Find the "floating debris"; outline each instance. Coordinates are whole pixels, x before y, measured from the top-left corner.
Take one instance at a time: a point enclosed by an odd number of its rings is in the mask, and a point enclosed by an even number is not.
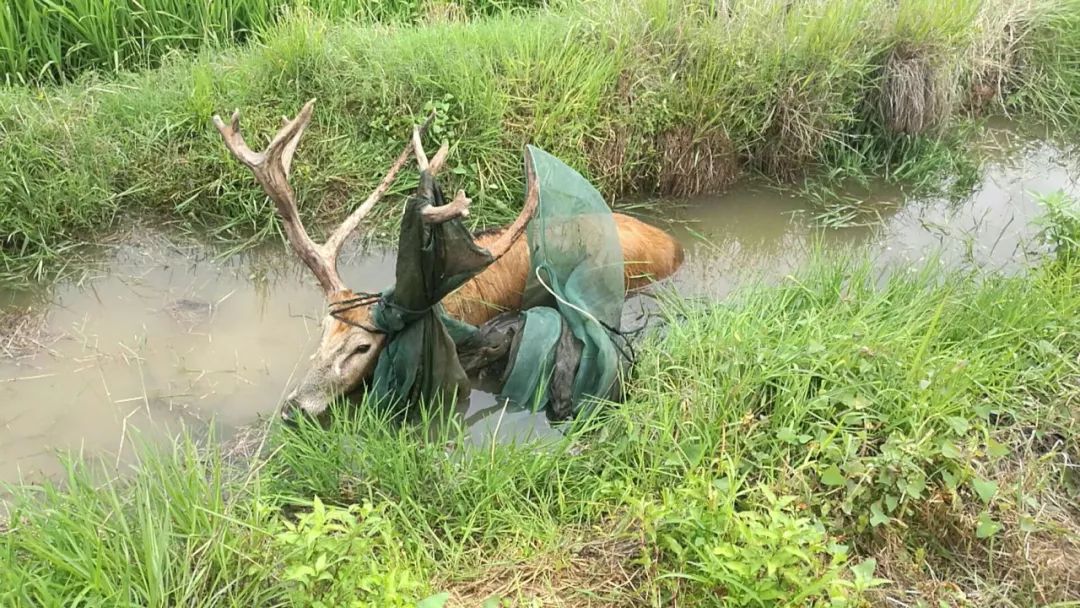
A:
[[[61,338],[60,334],[49,331],[46,325],[46,315],[32,308],[0,310],[0,356],[12,359],[21,359],[45,350],[50,350],[50,346]]]

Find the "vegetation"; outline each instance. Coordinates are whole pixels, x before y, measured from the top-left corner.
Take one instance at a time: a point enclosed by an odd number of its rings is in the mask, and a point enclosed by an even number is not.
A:
[[[663,327],[641,344],[626,403],[604,407],[557,440],[471,445],[459,420],[435,407],[404,413],[341,404],[326,422],[271,428],[249,461],[209,441],[179,440],[170,453],[144,447],[137,467],[123,475],[73,459],[63,481],[13,489],[9,516],[0,525],[0,604],[7,606],[502,606],[857,606],[862,605],[1035,606],[1080,598],[1080,440],[1080,210],[1062,194],[1046,197],[1045,260],[1017,275],[981,275],[934,264],[882,278],[861,255],[824,259],[778,285],[749,288],[724,304],[667,300]],[[962,149],[974,117],[1002,111],[1062,126],[1080,123],[1080,1],[827,0],[744,2],[594,0],[521,14],[507,10],[543,2],[471,0],[452,4],[481,20],[436,19],[417,29],[384,23],[416,21],[437,6],[407,0],[361,4],[319,0],[285,16],[284,2],[231,0],[204,10],[163,0],[105,3],[28,0],[0,7],[0,60],[10,80],[80,79],[64,86],[0,88],[0,273],[13,280],[51,275],[82,245],[132,212],[155,212],[239,241],[276,235],[271,206],[225,150],[208,119],[240,106],[249,140],[260,138],[312,96],[320,100],[296,160],[294,175],[305,220],[334,223],[375,185],[415,121],[437,108],[433,134],[455,147],[450,185],[469,190],[478,226],[512,218],[520,197],[520,147],[532,141],[573,164],[609,194],[648,193],[681,196],[720,190],[748,171],[784,181],[809,175],[827,182],[878,175],[912,185],[960,177],[976,165]],[[157,70],[100,77],[86,71],[159,66]],[[379,228],[393,226],[388,207]]]
[[[178,0],[122,0],[114,2],[79,0],[13,0],[0,9],[0,78],[7,83],[45,83],[68,80],[91,70],[116,71],[154,67],[169,53],[245,42],[260,35],[298,6],[328,19],[374,23],[416,22],[422,19],[457,19],[543,5],[543,0],[368,0],[359,2],[339,0],[309,0],[302,2],[283,0],[229,0],[210,2],[186,2]]]
[[[373,187],[411,129],[431,108],[440,110],[434,135],[453,144],[454,182],[474,196],[474,219],[479,226],[512,218],[521,198],[521,145],[531,141],[570,162],[611,195],[641,193],[682,196],[718,191],[747,171],[782,179],[808,175],[838,179],[880,174],[905,183],[932,183],[971,164],[963,152],[968,117],[1005,109],[1034,120],[1076,124],[1080,115],[1080,4],[1077,0],[975,1],[814,0],[731,3],[593,0],[565,8],[414,28],[331,23],[302,10],[243,48],[167,57],[161,69],[40,91],[17,86],[0,90],[0,268],[5,276],[25,280],[54,273],[72,258],[73,248],[132,212],[153,211],[238,242],[274,235],[273,212],[245,170],[227,156],[209,117],[240,107],[251,138],[266,137],[282,114],[292,114],[311,96],[319,99],[314,121],[300,149],[295,176],[305,219],[335,221]]]
[[[533,606],[856,606],[870,603],[934,606],[1035,606],[1080,597],[1080,514],[1076,503],[1080,383],[1080,266],[1076,265],[1077,208],[1053,197],[1043,239],[1054,250],[1044,262],[1014,277],[942,270],[938,264],[881,278],[859,255],[822,261],[780,285],[751,288],[723,305],[670,300],[666,325],[642,347],[627,403],[602,408],[558,441],[468,445],[456,420],[426,409],[407,420],[368,405],[336,408],[327,426],[274,427],[262,456],[246,466],[229,467],[217,447],[203,453],[188,441],[166,456],[148,450],[130,479],[95,484],[91,468],[75,461],[62,488],[18,489],[8,530],[0,533],[0,603],[6,606],[118,605],[500,606],[499,600]]]

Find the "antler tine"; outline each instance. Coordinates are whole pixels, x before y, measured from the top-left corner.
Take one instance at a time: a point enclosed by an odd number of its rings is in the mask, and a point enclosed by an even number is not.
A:
[[[519,215],[511,225],[487,248],[494,258],[498,259],[508,251],[513,244],[524,234],[526,226],[535,213],[539,202],[539,190],[538,179],[530,156],[526,155],[527,190],[525,203]]]
[[[275,155],[280,154],[280,161],[286,178],[290,173],[292,159],[301,137],[310,121],[316,99],[312,98],[303,107],[296,117],[290,121],[283,117],[283,125],[267,147],[266,155],[271,158]]]
[[[420,127],[414,127],[413,137],[410,144],[404,148],[377,187],[362,204],[357,207],[328,238],[325,245],[326,254],[334,260],[339,255],[341,248],[350,235],[357,229],[360,223],[391,186],[401,168],[409,161],[410,153],[415,153],[419,139],[426,131],[434,120],[436,112],[432,111]],[[423,159],[426,165],[422,165],[421,170],[430,164],[424,155]],[[419,147],[421,154],[423,154],[422,146]],[[421,156],[417,156],[420,163]]]
[[[429,159],[423,147],[421,137],[426,129],[427,121],[423,130],[419,127],[414,127],[412,138],[412,145],[419,167],[421,171],[427,171],[435,176],[445,163],[449,153],[449,146],[447,142],[443,142],[435,156]]]
[[[293,136],[286,142],[282,152],[281,161],[286,178],[290,175],[292,159],[302,136],[310,119],[310,111],[307,117],[302,124],[300,124]],[[288,128],[290,122],[286,117],[282,117],[283,124],[282,129],[284,130]],[[308,104],[313,104],[315,100],[313,98]]]
[[[225,125],[219,116],[215,115],[213,121],[223,138],[229,150],[242,162],[249,167],[268,196],[273,200],[289,242],[293,249],[314,274],[325,292],[330,293],[344,289],[344,285],[337,273],[335,258],[326,256],[321,248],[308,235],[300,219],[293,190],[287,181],[292,159],[301,136],[311,117],[315,98],[306,103],[299,114],[292,121],[286,121],[263,152],[257,154],[248,147],[239,130],[239,111],[234,112],[229,125]]]
[[[261,162],[262,160],[259,155],[250,150],[239,130],[240,113],[238,108],[232,114],[228,126],[224,123],[219,115],[214,115],[212,120],[218,130],[221,134],[228,149],[242,162],[250,167]]]
[[[283,117],[282,126],[263,152],[255,152],[250,149],[241,135],[239,127],[239,111],[234,112],[228,126],[215,114],[213,121],[233,155],[250,168],[265,191],[274,202],[291,246],[315,275],[325,292],[330,293],[346,289],[336,270],[337,258],[345,241],[390,187],[403,166],[407,163],[412,153],[419,151],[418,159],[424,168],[430,167],[419,140],[436,117],[433,110],[421,126],[415,127],[412,140],[402,151],[383,179],[367,199],[348,216],[321,246],[314,242],[306,232],[299,217],[294,193],[288,182],[292,160],[302,135],[312,116],[315,99],[310,99],[293,120]],[[444,145],[435,157],[440,165],[445,162],[449,147]]]
[[[419,127],[414,127],[412,138],[412,147],[417,160],[418,166],[421,171],[427,171],[430,165],[428,158],[423,148],[421,137],[421,133]]]
[[[433,176],[436,175],[445,163],[449,153],[449,145],[447,142],[443,142],[436,154],[430,159],[428,170]]]

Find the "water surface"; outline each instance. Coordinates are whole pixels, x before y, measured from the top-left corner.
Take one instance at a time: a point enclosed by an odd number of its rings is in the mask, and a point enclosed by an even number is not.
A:
[[[9,311],[28,309],[41,320],[41,333],[0,336],[0,481],[26,481],[59,471],[55,450],[76,451],[121,462],[128,458],[135,428],[148,438],[165,438],[184,425],[198,429],[215,424],[221,437],[273,414],[292,381],[304,372],[318,339],[323,299],[304,269],[280,243],[222,258],[201,245],[172,241],[148,229],[138,229],[137,237],[102,254],[100,269],[77,281],[67,281],[30,294],[0,291],[0,305]],[[961,201],[910,198],[895,188],[878,188],[859,196],[875,216],[846,227],[824,230],[807,201],[749,185],[720,196],[657,207],[676,219],[669,227],[687,245],[687,263],[670,284],[682,294],[721,298],[752,277],[777,278],[796,270],[805,263],[814,242],[831,249],[867,247],[881,266],[921,264],[927,256],[940,251],[941,264],[971,264],[991,270],[1023,266],[1035,229],[1031,220],[1041,211],[1035,195],[1059,189],[1077,192],[1077,161],[1045,144],[1035,144],[1010,159],[990,165],[974,194]],[[492,395],[476,392],[462,410],[473,438],[481,441],[497,430],[501,438],[554,433],[542,414],[499,408]],[[392,282],[393,253],[379,251],[348,257],[342,265],[343,276],[353,289],[376,291]]]

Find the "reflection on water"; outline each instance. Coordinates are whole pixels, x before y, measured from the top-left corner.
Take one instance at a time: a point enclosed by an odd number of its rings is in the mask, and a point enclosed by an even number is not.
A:
[[[280,244],[218,260],[196,245],[180,246],[145,231],[141,238],[110,250],[99,273],[34,294],[0,294],[0,307],[31,308],[45,316],[44,330],[31,354],[0,351],[0,481],[14,481],[57,471],[55,448],[123,459],[135,428],[144,436],[165,437],[183,425],[199,428],[213,421],[226,432],[273,413],[292,379],[306,371],[307,359],[318,341],[322,298],[306,271]],[[1024,247],[1035,231],[1030,220],[1040,211],[1033,193],[1076,189],[1077,165],[1059,159],[1055,148],[1038,144],[1012,162],[993,165],[972,197],[958,204],[939,200],[905,200],[899,190],[877,189],[864,201],[880,213],[877,221],[865,225],[821,231],[804,201],[763,189],[738,189],[720,197],[687,202],[672,214],[683,220],[672,228],[688,247],[687,263],[671,284],[683,294],[722,297],[750,277],[781,277],[803,265],[815,240],[827,248],[867,246],[882,264],[915,263],[939,249],[944,263],[1003,269],[1024,261]],[[500,408],[490,394],[475,392],[461,409],[473,439],[482,442],[495,433],[503,439],[554,432],[542,414]],[[393,254],[377,252],[342,260],[343,278],[357,290],[379,290],[393,281]],[[15,336],[2,336],[0,349]]]
[[[198,427],[213,419],[227,429],[252,422],[258,414],[273,411],[291,377],[303,371],[306,355],[317,343],[321,296],[297,262],[278,253],[257,252],[217,262],[195,249],[180,249],[151,238],[115,249],[104,272],[75,283],[55,286],[49,295],[48,330],[63,337],[35,356],[0,362],[0,480],[54,466],[51,448],[82,449],[89,453],[115,452],[131,428],[152,436],[175,432],[181,422]],[[349,266],[349,278],[369,288],[385,284],[392,275],[392,256],[373,255]]]
[[[751,276],[779,279],[804,264],[816,245],[828,251],[860,247],[868,250],[881,267],[921,263],[932,254],[948,266],[967,264],[990,270],[1006,270],[1020,266],[1027,258],[1027,248],[1038,230],[1031,221],[1041,213],[1037,196],[1059,190],[1076,193],[1080,170],[1075,157],[1066,157],[1050,145],[1036,143],[1017,156],[990,165],[972,196],[956,203],[943,199],[908,199],[896,188],[879,188],[857,200],[874,213],[875,222],[861,221],[847,228],[824,228],[804,201],[763,188],[732,192],[718,198],[693,201],[681,213],[688,222],[675,228],[690,247],[687,263],[677,280],[680,292],[722,297]]]

